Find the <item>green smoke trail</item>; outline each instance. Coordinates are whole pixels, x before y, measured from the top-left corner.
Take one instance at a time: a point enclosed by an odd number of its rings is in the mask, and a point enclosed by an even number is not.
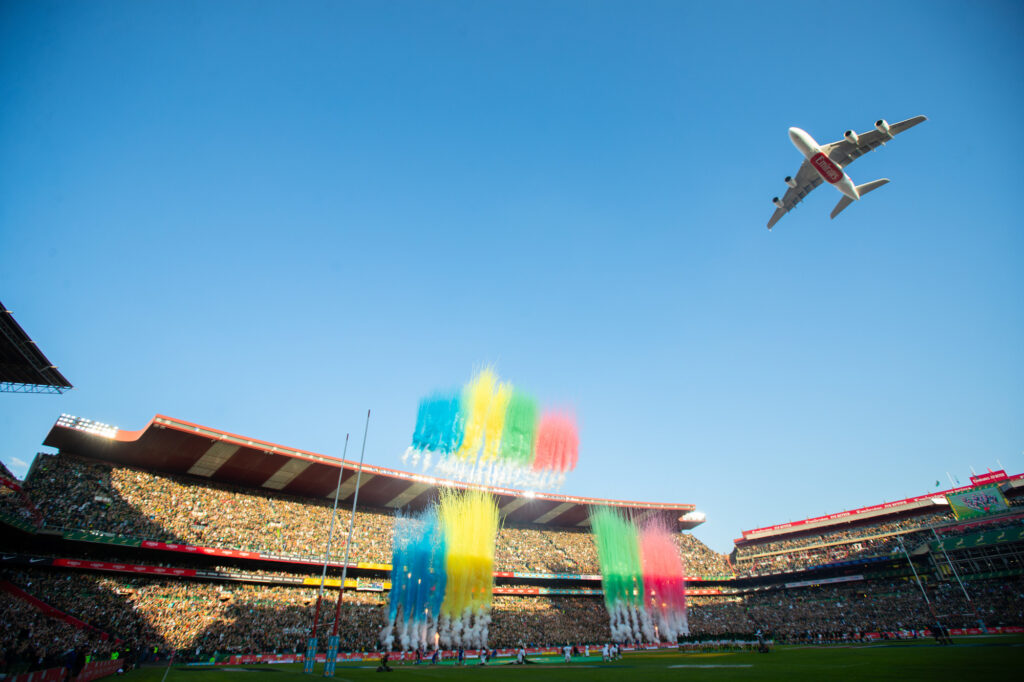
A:
[[[601,570],[604,599],[609,610],[614,610],[616,601],[633,606],[642,606],[642,597],[644,590],[639,552],[638,533],[636,525],[611,508],[599,508],[591,513],[590,521],[595,540]]]
[[[535,400],[517,389],[513,389],[506,411],[499,458],[502,463],[513,466],[528,467],[533,459],[538,415],[538,408]]]

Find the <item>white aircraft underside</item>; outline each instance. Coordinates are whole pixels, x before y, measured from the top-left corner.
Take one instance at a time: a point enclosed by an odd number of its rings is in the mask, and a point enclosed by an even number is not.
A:
[[[790,140],[805,158],[794,178],[788,176],[785,181],[789,188],[782,199],[775,197],[772,202],[778,207],[766,226],[771,229],[777,221],[797,204],[816,187],[825,181],[832,185],[844,195],[833,210],[830,217],[834,218],[854,201],[858,200],[865,194],[889,182],[886,178],[856,186],[843,168],[859,157],[891,140],[896,135],[926,120],[926,116],[918,116],[890,125],[884,119],[875,122],[875,129],[861,134],[848,130],[841,141],[819,146],[806,131],[795,127],[789,129]]]

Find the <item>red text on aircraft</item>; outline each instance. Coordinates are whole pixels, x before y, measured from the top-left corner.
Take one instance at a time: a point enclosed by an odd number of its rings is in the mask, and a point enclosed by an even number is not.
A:
[[[843,178],[843,173],[836,164],[823,153],[820,152],[811,157],[810,162],[827,182],[834,184],[838,182]]]

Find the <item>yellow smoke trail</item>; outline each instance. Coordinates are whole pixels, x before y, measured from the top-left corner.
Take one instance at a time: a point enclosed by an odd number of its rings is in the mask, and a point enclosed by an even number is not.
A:
[[[474,613],[489,611],[492,598],[495,539],[498,529],[499,514],[495,500],[487,493],[479,490],[457,491],[442,488],[439,503],[439,515],[445,531],[447,585],[440,613],[454,619],[462,616],[467,608]]]
[[[466,416],[463,441],[457,453],[459,459],[475,463],[486,437],[489,443],[493,429],[492,423],[498,420],[503,427],[505,409],[512,391],[504,384],[498,385],[497,375],[489,368],[485,368],[475,375],[463,389],[462,400],[462,408]],[[494,404],[501,400],[500,393],[505,393],[504,400],[500,407]],[[500,441],[501,429],[500,425],[494,440]],[[493,446],[496,453],[497,443]]]
[[[485,437],[483,453],[480,460],[483,463],[494,461],[498,455],[506,417],[507,410],[513,391],[511,384],[502,382],[496,388],[488,405],[484,433]]]

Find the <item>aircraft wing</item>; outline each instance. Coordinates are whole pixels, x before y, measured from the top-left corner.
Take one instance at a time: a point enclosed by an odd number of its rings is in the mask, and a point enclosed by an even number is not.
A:
[[[898,134],[926,120],[926,116],[917,116],[912,118],[890,125],[888,135],[874,129],[858,135],[857,144],[853,144],[844,138],[840,140],[821,147],[822,151],[833,161],[841,167],[845,167],[854,160],[884,144]]]
[[[795,186],[788,189],[782,200],[783,207],[777,209],[770,219],[767,226],[770,230],[778,220],[801,201],[816,187],[822,183],[822,176],[812,168],[806,159],[801,165],[795,177]]]

